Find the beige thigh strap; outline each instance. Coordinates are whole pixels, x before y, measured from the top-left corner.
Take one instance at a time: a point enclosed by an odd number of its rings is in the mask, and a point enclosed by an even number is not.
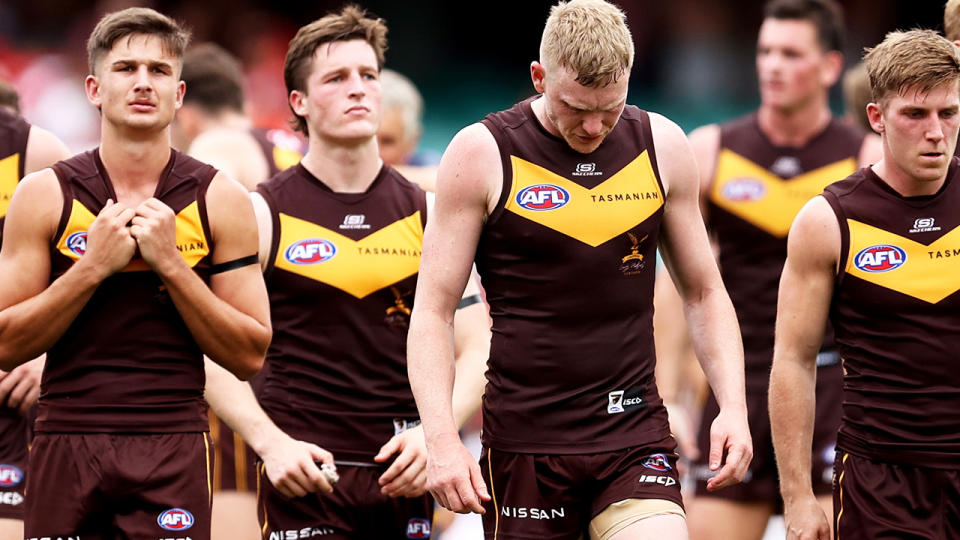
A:
[[[589,525],[590,540],[607,540],[615,534],[635,522],[655,516],[674,514],[685,517],[683,509],[675,502],[659,499],[638,499],[632,498],[613,503],[606,507],[602,512],[592,519]]]

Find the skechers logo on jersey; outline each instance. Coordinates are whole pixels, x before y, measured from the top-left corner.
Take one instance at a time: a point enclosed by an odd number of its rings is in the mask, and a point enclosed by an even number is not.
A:
[[[527,210],[544,211],[557,209],[565,205],[569,202],[569,193],[564,189],[558,186],[551,184],[538,184],[523,189],[516,196],[516,201],[518,205]]]
[[[290,245],[285,252],[285,257],[290,263],[301,265],[309,265],[321,263],[330,260],[336,255],[337,249],[333,243],[324,239],[312,238],[298,241]]]
[[[661,471],[670,471],[672,468],[666,455],[661,453],[651,455],[643,462],[643,466],[650,469]]]
[[[634,387],[625,391],[621,390],[613,391],[608,393],[608,399],[607,410],[608,414],[616,414],[625,412],[629,409],[646,408],[646,403],[642,397],[642,388],[638,387]]]
[[[935,225],[935,218],[917,218],[914,223],[913,228],[909,229],[908,233],[914,233],[931,232],[940,231],[941,227]]]
[[[501,508],[501,515],[506,517],[522,519],[530,519],[545,520],[561,518],[565,518],[565,508],[539,508],[515,507],[505,506]]]
[[[332,528],[326,527],[306,527],[298,530],[286,530],[274,531],[270,533],[268,540],[294,540],[311,538],[319,536],[324,536],[336,533]]]
[[[411,518],[408,522],[406,529],[406,537],[409,539],[423,539],[431,537],[431,523],[429,520],[421,518]]]
[[[677,481],[673,478],[669,476],[655,475],[642,475],[638,478],[640,483],[652,483],[659,484],[665,486],[672,486],[677,484]]]
[[[85,254],[87,241],[87,231],[82,231],[71,234],[67,239],[66,244],[70,251],[79,256],[83,256]]]
[[[722,196],[728,200],[742,202],[749,202],[761,200],[766,195],[766,188],[762,182],[758,180],[750,178],[733,179],[724,185],[721,191]]]
[[[194,523],[194,517],[189,511],[179,508],[173,508],[161,513],[158,517],[157,522],[160,527],[166,530],[177,531],[185,530],[191,528]]]
[[[575,170],[571,174],[574,176],[598,176],[603,174],[602,170],[597,172],[595,163],[577,163]]]
[[[904,264],[907,258],[906,252],[902,249],[896,246],[888,244],[881,244],[868,247],[861,250],[857,253],[854,259],[854,265],[859,269],[866,272],[877,273],[890,271],[900,267]]]
[[[23,478],[23,472],[17,466],[5,464],[0,464],[0,488],[6,488],[16,486],[20,484]]]

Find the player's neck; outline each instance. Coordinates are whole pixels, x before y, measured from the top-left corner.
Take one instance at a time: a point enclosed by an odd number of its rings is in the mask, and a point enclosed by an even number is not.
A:
[[[159,181],[160,175],[169,162],[171,150],[169,128],[149,135],[144,134],[140,137],[132,136],[104,126],[99,153],[100,158],[117,192],[142,191],[151,193]]]
[[[812,100],[809,104],[796,108],[788,109],[762,105],[758,112],[758,121],[760,129],[774,145],[784,147],[803,147],[826,128],[832,116],[825,100]]]
[[[938,180],[921,180],[917,179],[899,167],[885,155],[883,159],[872,166],[873,172],[884,182],[903,197],[914,197],[935,195],[944,184],[949,168]]]
[[[376,139],[372,137],[368,140],[355,144],[345,144],[311,136],[309,149],[301,162],[306,169],[336,193],[361,193],[367,190],[376,178],[382,167],[382,162],[379,157]]]

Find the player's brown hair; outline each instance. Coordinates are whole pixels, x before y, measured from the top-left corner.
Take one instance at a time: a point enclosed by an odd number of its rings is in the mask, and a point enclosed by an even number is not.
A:
[[[133,7],[107,14],[100,20],[90,35],[87,45],[90,73],[95,74],[97,62],[113,48],[117,40],[137,34],[155,36],[161,39],[165,51],[181,60],[190,38],[190,32],[181,26],[174,20],[150,8]]]
[[[354,5],[347,5],[340,12],[329,14],[300,28],[290,43],[284,66],[284,78],[288,94],[294,90],[306,91],[306,81],[309,75],[315,51],[324,43],[360,39],[366,41],[372,48],[376,56],[379,69],[383,66],[387,44],[386,36],[387,28],[384,19],[369,17],[364,9]],[[296,130],[308,135],[306,120],[294,112],[292,127]]]
[[[934,31],[917,29],[908,31],[896,31],[888,33],[883,41],[875,47],[866,49],[865,60],[869,77],[873,101],[881,105],[894,93],[901,94],[911,88],[916,88],[925,93],[938,86],[960,80],[960,54],[954,44]]]
[[[19,102],[19,95],[14,87],[5,81],[0,79],[0,107],[7,107],[16,113],[20,113]]]
[[[568,2],[561,2],[552,7],[543,32],[540,47],[540,62],[550,69],[557,67],[567,68],[577,74],[576,81],[585,86],[602,87],[630,72],[634,55],[633,43],[624,12],[614,5],[603,0],[572,0]]]
[[[784,20],[802,20],[809,21],[816,28],[819,42],[825,52],[834,51],[842,51],[843,47],[844,24],[843,11],[841,6],[833,0],[772,0],[764,7],[764,19],[770,18]]]
[[[861,61],[844,73],[842,81],[845,115],[849,120],[863,128],[868,132],[872,131],[866,112],[866,107],[872,100],[869,78],[865,63]]]
[[[184,103],[195,104],[208,113],[215,114],[221,111],[228,110],[242,113],[244,104],[243,71],[239,59],[215,43],[206,42],[189,47],[184,56],[181,78],[186,84]]]

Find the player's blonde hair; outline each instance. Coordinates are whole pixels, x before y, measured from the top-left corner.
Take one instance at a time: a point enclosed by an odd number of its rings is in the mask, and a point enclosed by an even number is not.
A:
[[[960,55],[955,45],[934,31],[917,29],[908,31],[896,31],[888,33],[882,43],[871,49],[866,49],[865,60],[870,81],[871,91],[874,102],[882,105],[894,94],[901,94],[911,88],[916,88],[925,93],[938,86],[956,81],[960,78]]]
[[[577,74],[576,81],[585,86],[602,87],[630,72],[634,55],[633,41],[626,23],[626,16],[618,7],[603,0],[572,0],[568,2],[561,2],[552,7],[544,29],[540,46],[540,62],[550,69],[557,67],[567,68]]]
[[[394,109],[400,111],[402,120],[405,140],[409,140],[413,137],[418,137],[422,131],[423,99],[413,82],[407,77],[395,71],[385,68],[380,73],[382,104],[383,111]]]
[[[155,36],[160,38],[165,52],[173,55],[182,60],[183,55],[190,38],[190,33],[171,18],[152,9],[141,7],[132,7],[105,15],[98,23],[89,37],[87,45],[90,73],[96,75],[96,65],[112,48],[119,39],[135,35]]]
[[[960,0],[947,0],[944,9],[944,33],[947,39],[951,41],[955,41],[960,40]]]

